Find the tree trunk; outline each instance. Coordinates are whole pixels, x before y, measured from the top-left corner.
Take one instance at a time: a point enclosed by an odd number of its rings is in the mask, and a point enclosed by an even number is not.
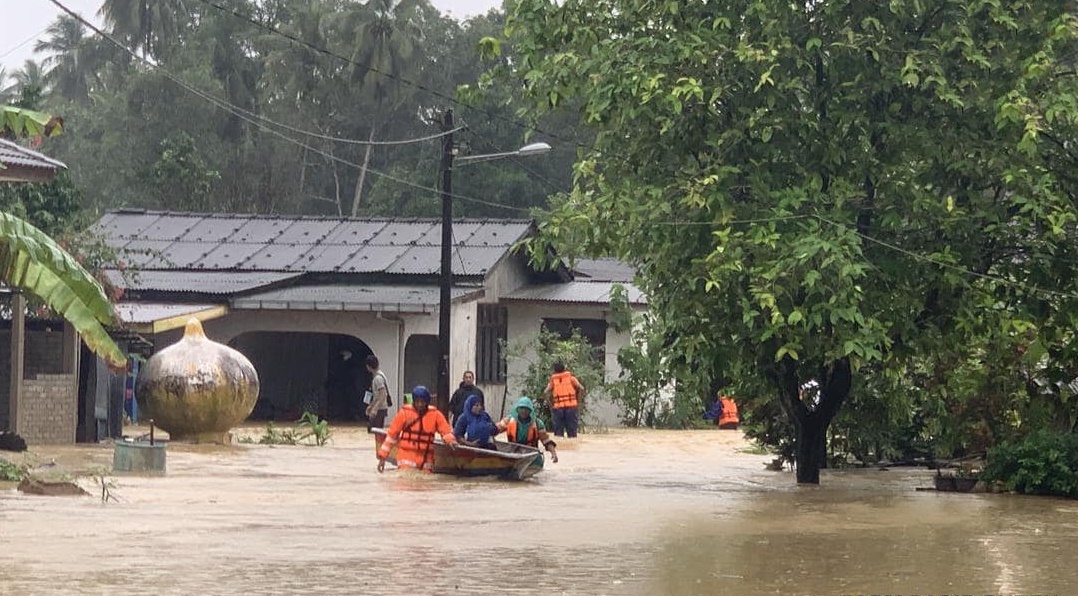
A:
[[[796,461],[796,481],[800,484],[819,484],[820,469],[825,467],[826,461],[825,455],[826,451],[825,437],[827,426],[823,419],[815,416],[810,416],[797,426]]]
[[[780,388],[781,403],[793,422],[796,430],[795,461],[797,483],[802,484],[819,484],[819,471],[826,466],[826,436],[829,425],[850,393],[852,376],[849,360],[844,358],[832,362],[820,371],[816,380],[820,386],[820,401],[812,408],[802,401],[800,394],[800,381],[797,362],[787,355],[781,362],[774,379]]]
[[[368,144],[365,150],[360,172],[355,189],[351,213],[351,217],[357,217],[362,196],[363,188],[369,164],[373,144]],[[374,127],[372,124],[368,140],[369,143],[373,143],[375,132]]]

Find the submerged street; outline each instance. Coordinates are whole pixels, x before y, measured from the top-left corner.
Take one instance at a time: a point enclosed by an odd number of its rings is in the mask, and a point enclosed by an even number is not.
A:
[[[239,445],[227,447],[169,445],[167,477],[115,477],[111,494],[120,500],[103,504],[91,479],[81,481],[93,497],[38,497],[0,490],[0,594],[483,594],[694,595],[729,594],[1067,594],[1078,584],[1073,548],[1078,542],[1078,502],[1045,498],[918,492],[914,488],[931,486],[931,471],[906,469],[825,471],[821,487],[796,487],[791,473],[765,471],[769,457],[745,453],[749,445],[734,431],[613,431],[559,443],[561,460],[527,483],[376,474],[372,441],[362,429],[337,429],[330,447]],[[110,446],[43,448],[37,462],[86,469],[112,462]]]

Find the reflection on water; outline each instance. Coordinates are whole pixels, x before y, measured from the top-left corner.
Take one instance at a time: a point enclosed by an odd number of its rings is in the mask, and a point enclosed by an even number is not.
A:
[[[170,450],[167,478],[118,478],[120,503],[102,504],[96,499],[35,498],[0,492],[0,594],[111,594],[138,591],[160,594],[637,594],[681,596],[723,594],[1068,594],[1078,583],[1073,548],[1078,542],[1078,503],[1050,499],[915,492],[914,487],[930,485],[929,473],[909,470],[825,472],[822,487],[795,487],[791,474],[763,471],[764,458],[737,452],[744,444],[733,432],[622,432],[588,437],[560,446],[562,461],[525,484],[376,472],[368,436],[340,431],[331,448],[255,447],[210,452]]]

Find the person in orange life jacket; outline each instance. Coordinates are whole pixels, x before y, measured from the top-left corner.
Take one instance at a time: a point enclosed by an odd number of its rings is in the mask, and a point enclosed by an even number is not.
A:
[[[557,463],[558,457],[555,443],[547,432],[541,419],[534,415],[534,405],[531,399],[527,397],[521,397],[516,403],[513,414],[497,423],[497,433],[507,432],[507,442],[522,444],[537,448],[540,442],[552,456],[551,461]]]
[[[485,449],[496,449],[492,437],[498,432],[494,422],[488,413],[484,411],[483,399],[477,395],[470,395],[465,402],[463,411],[456,419],[453,431],[455,436],[461,443]]]
[[[737,429],[739,425],[738,407],[731,397],[722,395],[718,400],[721,405],[721,412],[717,418],[716,423],[720,429]]]
[[[455,450],[458,446],[457,441],[448,422],[440,411],[430,407],[431,396],[429,390],[423,386],[416,386],[412,393],[412,405],[403,405],[395,416],[377,453],[378,461],[377,469],[380,473],[384,471],[386,459],[393,447],[397,445],[397,467],[401,469],[410,468],[429,473],[433,472],[435,433],[440,434],[444,442]]]
[[[570,438],[576,438],[579,424],[578,413],[579,400],[585,395],[585,388],[571,372],[567,371],[563,361],[556,361],[553,366],[554,373],[544,391],[543,396],[544,401],[553,397],[551,408],[555,435],[560,437],[566,435]]]

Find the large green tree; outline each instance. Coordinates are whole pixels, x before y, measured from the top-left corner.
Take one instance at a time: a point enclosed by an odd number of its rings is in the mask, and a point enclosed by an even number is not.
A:
[[[709,378],[726,372],[768,385],[795,427],[798,482],[818,483],[827,429],[860,378],[902,378],[910,364],[936,351],[959,350],[971,335],[986,339],[986,327],[1020,319],[1039,327],[1078,311],[1073,248],[1078,240],[1073,175],[1063,164],[1073,159],[1075,78],[1073,64],[1077,28],[1069,0],[892,0],[888,2],[748,0],[697,2],[626,0],[519,0],[509,23],[518,73],[539,113],[572,105],[599,133],[577,166],[577,187],[542,223],[544,238],[572,250],[611,252],[637,264],[667,353],[685,386],[703,386]],[[813,379],[820,392],[804,395],[800,387]],[[987,358],[991,352],[970,352],[970,358]]]

